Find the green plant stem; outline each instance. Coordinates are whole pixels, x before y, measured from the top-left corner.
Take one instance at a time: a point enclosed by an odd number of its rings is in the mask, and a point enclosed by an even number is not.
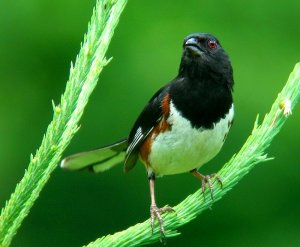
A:
[[[43,139],[40,147],[36,152],[35,156],[31,155],[30,163],[22,179],[17,185],[15,191],[7,202],[1,212],[0,221],[0,246],[9,246],[13,238],[25,217],[26,217],[42,189],[48,180],[52,171],[56,168],[57,164],[60,160],[63,152],[78,129],[78,124],[90,96],[97,83],[101,71],[108,62],[104,56],[107,50],[120,16],[126,4],[127,0],[98,0],[88,27],[88,31],[85,37],[78,56],[77,55],[75,66],[71,65],[69,80],[67,83],[65,92],[61,98],[60,105],[55,106],[53,102],[54,113],[53,120],[49,125]]]
[[[270,144],[273,139],[280,130],[287,118],[283,113],[287,110],[290,103],[292,109],[300,98],[300,63],[295,66],[285,86],[273,104],[271,110],[265,117],[261,125],[258,125],[258,120],[255,122],[253,131],[239,152],[233,156],[229,162],[225,164],[218,174],[223,179],[223,188],[222,190],[214,180],[214,200],[211,199],[209,191],[205,191],[205,200],[200,189],[188,197],[174,208],[177,213],[169,213],[163,216],[166,230],[166,235],[170,237],[178,235],[177,228],[189,222],[202,212],[202,211],[211,207],[213,203],[219,200],[243,178],[257,163],[264,162],[268,160],[265,150]],[[131,227],[126,230],[102,237],[87,245],[88,247],[105,246],[139,246],[157,241],[161,238],[158,225],[152,234],[149,220]]]

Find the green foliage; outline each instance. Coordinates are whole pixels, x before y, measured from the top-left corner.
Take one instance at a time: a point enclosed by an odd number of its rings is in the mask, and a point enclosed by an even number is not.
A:
[[[256,119],[253,130],[245,143],[237,154],[233,156],[229,162],[225,164],[218,174],[222,178],[223,184],[222,190],[215,181],[214,199],[212,200],[209,194],[209,190],[207,190],[203,196],[200,189],[188,197],[174,208],[177,213],[169,213],[164,216],[166,235],[169,237],[177,236],[179,233],[175,230],[179,227],[189,222],[195,218],[204,210],[210,208],[214,202],[219,200],[231,189],[258,163],[268,161],[267,155],[265,151],[273,139],[279,132],[281,128],[290,114],[300,97],[300,63],[298,63],[291,74],[285,86],[282,90],[273,104],[270,111],[265,117],[261,125],[258,124],[258,118]],[[154,234],[151,233],[150,220],[147,220],[123,231],[97,239],[96,241],[87,245],[88,247],[105,246],[137,246],[152,243],[159,240],[160,236],[159,227],[156,227]]]
[[[46,133],[43,138],[41,145],[34,156],[31,155],[29,166],[22,179],[1,212],[0,221],[0,246],[9,246],[13,238],[24,219],[28,214],[35,201],[49,178],[51,173],[56,167],[61,158],[62,153],[68,145],[78,129],[78,123],[82,115],[89,98],[97,83],[100,72],[109,61],[104,57],[120,16],[126,4],[127,0],[99,0],[94,10],[93,15],[78,56],[77,55],[75,66],[71,65],[69,81],[67,83],[65,92],[61,98],[61,103],[56,106],[53,102],[53,107],[54,113],[53,120],[49,125]]]

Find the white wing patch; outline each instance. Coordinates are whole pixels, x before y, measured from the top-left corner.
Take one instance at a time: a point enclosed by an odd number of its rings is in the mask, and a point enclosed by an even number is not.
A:
[[[134,136],[133,140],[128,147],[126,151],[126,153],[127,155],[131,153],[138,143],[143,139],[144,135],[141,127],[139,127],[136,132]]]
[[[149,133],[153,130],[154,126],[151,127],[151,128],[146,131],[144,131],[143,132],[142,127],[139,127],[136,132],[132,141],[129,145],[126,151],[126,156],[130,155],[132,152],[136,147],[139,144],[147,137]],[[155,122],[157,123],[161,121],[162,117],[161,117]]]

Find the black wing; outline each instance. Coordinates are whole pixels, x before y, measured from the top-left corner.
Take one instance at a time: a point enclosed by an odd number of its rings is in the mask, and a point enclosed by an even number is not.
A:
[[[127,172],[131,170],[135,165],[138,158],[139,150],[142,143],[152,130],[155,126],[161,119],[162,115],[161,103],[165,95],[168,93],[170,84],[168,84],[155,93],[143,110],[136,121],[129,135],[128,142],[128,146],[126,152],[125,160],[124,165],[124,171]]]

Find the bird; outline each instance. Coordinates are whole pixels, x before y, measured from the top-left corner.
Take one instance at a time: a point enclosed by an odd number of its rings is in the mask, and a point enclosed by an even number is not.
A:
[[[160,209],[157,205],[155,197],[155,178],[164,176],[189,172],[200,180],[202,192],[209,188],[213,197],[213,188],[211,179],[215,178],[222,187],[222,180],[217,174],[205,175],[201,174],[198,169],[217,155],[224,143],[234,118],[233,89],[234,83],[232,66],[229,57],[215,36],[208,33],[193,33],[184,38],[182,49],[182,55],[177,76],[167,84],[160,88],[151,98],[143,109],[133,125],[128,137],[107,146],[90,151],[83,152],[72,155],[62,160],[61,167],[70,170],[89,170],[96,173],[105,171],[118,164],[123,163],[125,172],[132,171],[139,158],[145,166],[149,182],[151,203],[150,208],[152,234],[155,221],[158,220],[161,234],[165,238],[165,231],[162,213],[174,211],[172,207],[166,206]]]

